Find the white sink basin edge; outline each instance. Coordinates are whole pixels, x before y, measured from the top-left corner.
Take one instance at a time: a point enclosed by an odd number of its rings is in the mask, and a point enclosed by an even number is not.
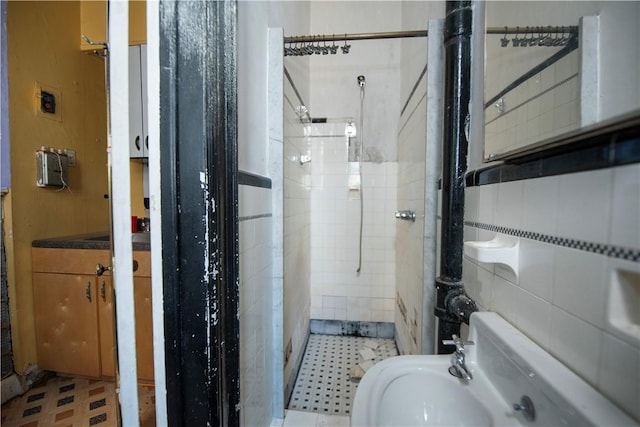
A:
[[[355,396],[351,419],[351,426],[606,426],[638,426],[635,422],[585,382],[503,319],[497,313],[480,312],[472,314],[469,337],[476,345],[465,345],[466,365],[474,378],[468,382],[454,377],[447,371],[451,363],[449,355],[400,356],[384,360],[369,370],[362,379]],[[519,403],[523,396],[529,397],[535,408],[535,420],[527,421],[522,413],[514,410],[512,405]]]
[[[444,426],[465,425],[481,427],[486,426],[520,426],[510,413],[510,408],[483,374],[472,367],[474,377],[473,381],[466,383],[448,373],[450,362],[450,355],[435,355],[433,356],[399,356],[384,360],[370,369],[361,381],[355,397],[351,422],[351,426]],[[359,390],[371,390],[365,394]],[[378,402],[372,406],[368,402]]]

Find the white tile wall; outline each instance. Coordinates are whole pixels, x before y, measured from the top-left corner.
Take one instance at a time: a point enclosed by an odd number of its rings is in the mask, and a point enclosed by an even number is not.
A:
[[[423,274],[425,195],[425,148],[427,100],[420,95],[426,93],[427,88],[426,79],[418,86],[409,109],[402,118],[405,121],[399,135],[397,209],[416,211],[416,222],[396,221],[396,263],[398,267],[396,273],[396,283],[397,294],[406,309],[406,318],[402,316],[397,304],[395,310],[396,340],[401,354],[417,354],[421,353],[423,293]]]
[[[640,345],[628,336],[613,329],[610,322],[611,312],[607,307],[615,276],[621,271],[632,280],[640,281],[640,267],[637,263],[612,258],[580,250],[527,239],[520,239],[520,264],[518,280],[503,273],[507,270],[499,265],[480,263],[465,257],[463,265],[464,282],[468,292],[483,309],[496,311],[640,422]],[[640,204],[640,164],[521,181],[519,185],[497,184],[468,188],[466,193],[465,220],[510,227],[528,231],[604,244],[610,243],[636,250],[640,249],[640,234],[638,227]],[[488,241],[497,234],[483,230],[470,231],[468,226],[464,236]]]
[[[614,169],[613,174],[613,198],[611,206],[611,213],[610,234],[609,243],[625,247],[634,248],[640,247],[640,200],[640,189],[637,184],[640,180],[640,164],[634,164],[632,165],[624,166]]]
[[[301,359],[309,329],[311,306],[310,282],[311,278],[311,167],[315,160],[312,156],[312,163],[300,164],[300,155],[310,155],[310,138],[306,135],[309,131],[300,121],[295,113],[295,108],[299,103],[291,85],[286,81],[284,87],[285,100],[284,105],[284,182],[283,186],[284,200],[284,225],[283,229],[284,261],[284,324],[283,341],[285,350],[290,340],[292,351],[284,369],[284,380],[287,387],[292,386],[297,367],[297,362]]]
[[[501,153],[572,130],[580,126],[579,83],[579,51],[576,50],[545,69],[503,96],[504,109],[502,113],[494,106],[489,106],[485,112],[485,155]]]
[[[271,294],[272,270],[272,218],[268,217],[246,220],[241,219],[252,215],[271,214],[271,190],[241,185],[239,189],[239,232],[240,272],[239,276],[240,290],[239,316],[240,330],[240,365],[241,417],[244,425],[253,425],[271,422],[272,381],[269,374],[271,370],[271,348],[274,337],[271,326],[272,313]]]
[[[251,225],[240,223],[240,243],[245,251],[240,257],[240,268],[245,289],[241,302],[243,311],[240,318],[241,336],[241,425],[270,425],[272,415],[283,417],[282,367],[275,366],[274,360],[282,360],[282,336],[282,209],[273,210],[271,197],[264,201],[265,210],[254,211],[252,204],[256,197],[245,195],[241,185],[239,207],[241,216],[247,212],[274,213],[278,218],[263,218],[250,221]],[[266,76],[274,77],[274,56],[282,60],[282,55],[273,55],[273,45],[268,48],[269,27],[284,27],[290,34],[308,34],[310,26],[310,4],[306,2],[238,2],[238,168],[245,171],[272,177],[274,194],[282,201],[282,148],[284,143],[282,133],[282,100],[274,96],[283,93]],[[289,70],[298,83],[298,89],[308,100],[308,59],[298,57]],[[260,240],[268,237],[260,231],[269,230],[269,237],[273,227],[274,248]],[[275,265],[268,279],[263,278],[268,263]],[[259,336],[255,331],[265,332]]]
[[[559,235],[564,237],[575,238],[589,241],[606,243],[608,241],[609,221],[612,201],[611,196],[613,171],[608,169],[564,175],[557,178],[559,190],[557,226]]]
[[[315,55],[311,57],[311,94],[310,101],[313,117],[342,118],[358,118],[360,113],[360,89],[357,83],[357,75],[365,75],[366,80],[364,104],[364,121],[366,146],[375,148],[381,153],[386,161],[397,161],[397,143],[398,121],[400,109],[400,39],[389,39],[372,42],[364,41],[353,41],[349,43],[352,47],[348,55]],[[391,28],[401,28],[401,14],[402,8],[398,3],[382,1],[361,1],[356,3],[339,1],[311,1],[311,34],[335,34],[347,32],[364,32],[387,31]]]
[[[349,189],[349,171],[347,139],[343,137],[311,137],[311,193],[312,197],[311,228],[311,318],[323,319],[393,322],[393,304],[395,292],[395,211],[397,163],[388,161],[380,164],[363,162],[362,190]],[[317,135],[344,134],[344,123],[315,124],[311,132]],[[364,210],[362,264],[360,275],[356,274],[359,256],[360,190],[364,195]]]

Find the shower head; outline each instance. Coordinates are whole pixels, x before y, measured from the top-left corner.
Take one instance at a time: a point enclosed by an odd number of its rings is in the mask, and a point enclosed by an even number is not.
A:
[[[360,87],[364,87],[365,85],[365,79],[364,75],[359,75],[357,78],[358,84]]]

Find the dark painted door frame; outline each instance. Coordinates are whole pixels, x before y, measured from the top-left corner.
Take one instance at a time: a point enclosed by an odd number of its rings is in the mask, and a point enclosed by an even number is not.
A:
[[[160,0],[160,127],[164,304],[168,420],[171,426],[239,426],[239,369],[238,266],[236,34],[237,16],[235,1],[176,1]]]

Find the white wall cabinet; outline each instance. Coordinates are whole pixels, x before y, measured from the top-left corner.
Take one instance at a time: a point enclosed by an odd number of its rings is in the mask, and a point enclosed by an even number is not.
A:
[[[147,110],[147,90],[146,86],[147,66],[147,45],[135,45],[129,47],[129,115],[130,119],[129,128],[130,158],[148,158],[148,133]]]

